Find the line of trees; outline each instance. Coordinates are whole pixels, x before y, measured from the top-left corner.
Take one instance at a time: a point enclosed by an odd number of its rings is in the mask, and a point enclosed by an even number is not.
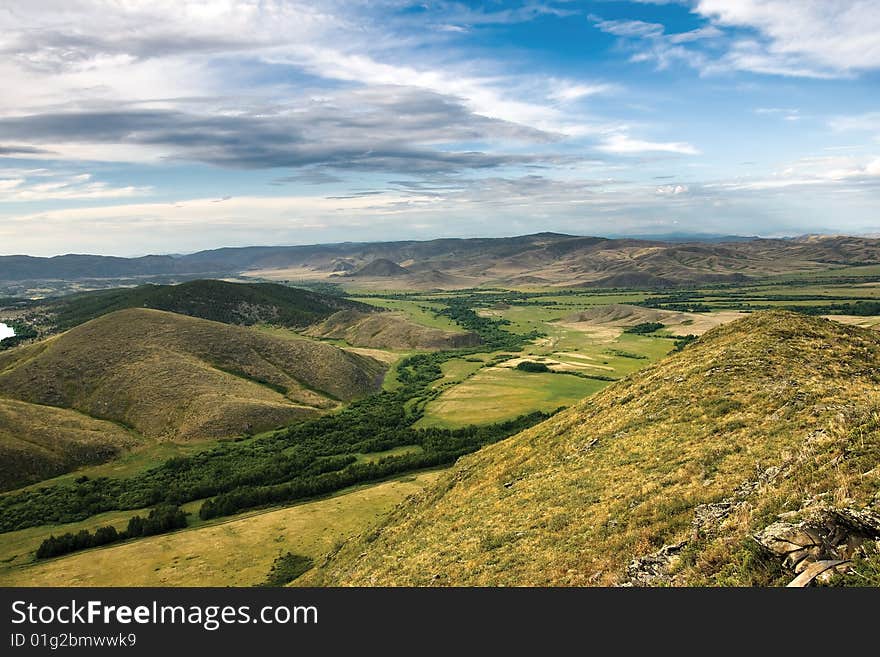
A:
[[[187,515],[181,508],[171,505],[160,505],[150,511],[146,518],[137,515],[130,518],[126,529],[120,532],[114,526],[101,526],[92,533],[84,529],[75,534],[69,532],[56,537],[52,535],[41,543],[36,552],[36,558],[41,559],[53,557],[93,547],[97,547],[132,538],[161,534],[187,526]]]

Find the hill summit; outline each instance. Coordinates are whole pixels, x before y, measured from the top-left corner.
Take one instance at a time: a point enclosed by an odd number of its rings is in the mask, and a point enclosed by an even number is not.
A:
[[[374,260],[357,270],[348,274],[349,276],[362,277],[387,277],[404,276],[410,273],[409,270],[388,259],[382,258]]]
[[[111,458],[127,445],[154,440],[191,440],[232,437],[306,419],[339,407],[340,402],[360,398],[380,388],[386,367],[376,360],[323,343],[292,337],[278,337],[259,331],[141,307],[109,313],[48,339],[0,353],[0,455],[28,466],[19,468],[27,477],[0,478],[0,489],[20,481]],[[45,407],[55,407],[58,413],[49,413]]]
[[[396,510],[379,529],[351,541],[305,578],[305,584],[357,585],[782,585],[796,578],[803,584],[842,569],[880,537],[880,334],[790,312],[767,311],[712,329],[684,350],[611,386],[589,399],[520,434],[462,459],[432,488]]]
[[[67,329],[111,312],[132,308],[151,308],[224,323],[242,325],[265,323],[300,329],[342,310],[349,310],[367,313],[375,310],[372,306],[343,298],[273,283],[238,283],[219,280],[197,280],[174,285],[144,285],[133,288],[123,288],[77,294],[39,304],[53,319],[58,329]]]

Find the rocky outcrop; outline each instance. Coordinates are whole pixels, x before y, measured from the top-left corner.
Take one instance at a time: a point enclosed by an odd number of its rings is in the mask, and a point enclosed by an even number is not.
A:
[[[829,579],[835,572],[845,572],[851,560],[866,542],[880,539],[880,515],[870,511],[847,508],[823,508],[794,514],[807,516],[804,520],[797,522],[776,521],[754,536],[754,540],[767,551],[783,560],[783,565],[798,575],[787,586],[794,587],[807,586],[817,579],[821,581]]]
[[[628,565],[626,571],[627,580],[622,586],[650,586],[669,581],[669,573],[680,559],[680,554],[687,545],[689,541],[683,541],[679,543],[664,546],[655,552],[632,560]]]

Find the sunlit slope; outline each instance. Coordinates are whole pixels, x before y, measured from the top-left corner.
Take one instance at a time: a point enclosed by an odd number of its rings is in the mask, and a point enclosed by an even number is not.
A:
[[[68,471],[80,465],[100,463],[113,458],[126,449],[136,446],[140,442],[131,432],[113,423],[92,418],[72,410],[56,408],[9,399],[0,399],[0,490],[5,490],[36,482]]]
[[[229,436],[272,426],[336,407],[339,402],[358,398],[380,387],[385,367],[373,359],[313,341],[279,338],[254,330],[154,310],[130,309],[105,315],[48,340],[0,354],[0,395],[41,404],[75,409],[94,417],[120,422],[149,438],[192,439]]]
[[[356,311],[339,311],[323,321],[312,326],[304,333],[315,337],[345,340],[350,345],[386,349],[452,349],[479,345],[479,336],[473,333],[453,332],[423,326],[412,321],[401,313],[373,313],[369,314]]]
[[[348,543],[319,570],[306,576],[306,584],[355,585],[604,585],[629,583],[641,576],[630,562],[672,545],[665,552],[677,555],[653,583],[690,584],[784,584],[794,575],[758,549],[752,536],[781,518],[793,523],[829,507],[861,510],[877,506],[880,483],[880,337],[874,332],[787,312],[762,312],[714,329],[681,352],[635,374],[532,429],[462,459],[435,487],[395,512],[381,529]]]

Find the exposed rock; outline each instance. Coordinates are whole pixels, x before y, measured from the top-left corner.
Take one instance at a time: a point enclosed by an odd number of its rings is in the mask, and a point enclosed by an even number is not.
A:
[[[680,554],[688,542],[683,541],[679,543],[664,546],[655,552],[632,560],[626,569],[627,581],[623,586],[651,586],[664,581],[668,581],[669,571],[680,559]]]
[[[692,526],[695,538],[706,537],[714,534],[723,520],[727,518],[730,514],[738,505],[728,500],[724,500],[720,502],[698,505],[694,510],[694,518],[692,522]]]
[[[880,515],[867,510],[860,510],[849,508],[820,508],[803,512],[808,518],[798,523],[779,521],[773,523],[754,536],[755,541],[769,552],[783,558],[783,565],[799,575],[788,586],[807,586],[815,579],[833,568],[837,571],[845,571],[849,560],[853,557],[865,541],[880,538]]]
[[[787,585],[787,587],[800,588],[808,586],[816,579],[827,581],[835,572],[845,572],[846,565],[850,562],[846,560],[823,560],[810,563],[798,576]]]

